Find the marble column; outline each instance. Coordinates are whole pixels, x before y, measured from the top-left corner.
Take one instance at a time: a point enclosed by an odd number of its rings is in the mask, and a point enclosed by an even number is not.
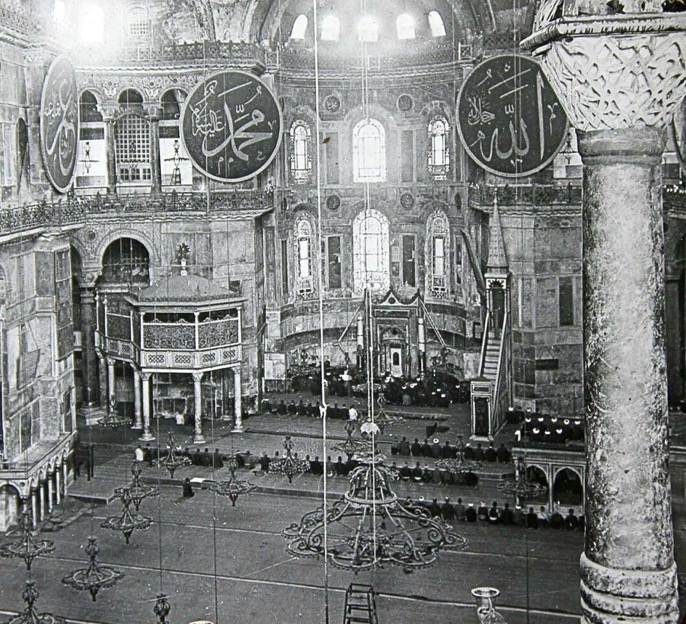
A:
[[[648,624],[677,624],[679,616],[668,460],[668,416],[665,341],[665,298],[661,180],[661,161],[664,131],[686,90],[686,19],[661,12],[661,2],[625,3],[625,15],[608,16],[606,2],[587,0],[581,16],[579,3],[566,4],[564,18],[557,20],[543,10],[535,19],[536,31],[521,45],[534,49],[572,124],[576,126],[583,165],[583,193],[584,371],[586,426],[585,546],[580,563],[583,624],[617,624],[624,621]]]
[[[58,506],[61,502],[62,494],[61,469],[61,466],[57,466],[54,473],[55,483],[55,501]]]
[[[110,357],[106,358],[107,370],[107,386],[108,408],[111,412],[116,402],[115,379],[115,360]]]
[[[68,463],[64,459],[61,467],[62,473],[62,492],[63,496],[66,496],[68,483]]]
[[[160,193],[162,185],[160,146],[160,136],[159,127],[161,111],[160,107],[152,107],[149,112],[150,122],[150,156],[151,178],[151,189],[152,193]]]
[[[134,423],[131,428],[134,429],[139,430],[143,428],[142,419],[141,392],[140,390],[141,380],[140,374],[137,368],[134,364],[131,364],[133,376],[134,407]]]
[[[206,441],[203,435],[202,428],[202,392],[201,381],[203,376],[203,372],[194,372],[192,374],[194,385],[194,433],[193,444],[204,444]]]
[[[140,376],[142,384],[142,404],[143,426],[143,432],[140,438],[141,441],[151,441],[155,439],[151,432],[150,425],[151,418],[150,415],[150,383],[151,373],[141,371]]]
[[[84,405],[89,405],[97,402],[99,394],[98,379],[98,368],[96,362],[95,335],[95,292],[93,287],[82,287],[80,292],[82,349],[82,397]]]
[[[47,482],[46,480],[47,488],[47,508],[48,514],[52,514],[54,503],[54,494],[53,481],[54,475],[50,472],[47,477]]]
[[[105,118],[106,159],[107,177],[107,193],[116,193],[116,184],[117,180],[116,169],[116,139],[115,135],[116,125],[116,120],[111,117]]]
[[[40,520],[39,515],[38,499],[37,496],[38,490],[33,488],[30,493],[31,499],[31,503],[32,525],[35,530]]]
[[[620,616],[641,618],[645,622],[676,622],[678,616],[668,460],[668,416],[664,318],[663,228],[659,178],[663,145],[661,131],[651,128],[579,132],[579,148],[584,164],[584,195],[583,218],[584,248],[584,327],[587,469],[586,526],[586,547],[581,562],[582,607],[588,622],[616,622]]]
[[[244,431],[242,423],[242,379],[240,365],[234,369],[234,426],[232,430],[233,433],[240,433]]]

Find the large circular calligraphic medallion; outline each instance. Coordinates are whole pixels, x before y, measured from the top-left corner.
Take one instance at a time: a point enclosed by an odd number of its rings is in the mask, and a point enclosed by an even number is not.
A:
[[[210,178],[224,182],[237,182],[251,178],[264,170],[276,155],[281,139],[282,121],[281,110],[272,92],[264,82],[254,75],[244,72],[231,70],[216,73],[205,78],[194,88],[185,101],[181,117],[181,137],[193,165]]]
[[[501,176],[514,177],[529,175],[544,168],[553,160],[567,138],[568,121],[560,103],[537,62],[528,57],[517,55],[500,55],[488,59],[475,67],[465,80],[459,93],[457,105],[458,129],[463,146],[472,159],[486,170]]]
[[[55,58],[49,68],[42,89],[39,127],[41,151],[47,177],[52,185],[58,192],[65,193],[70,187],[73,181],[76,166],[79,125],[78,91],[75,72],[71,63],[67,57],[62,55]]]

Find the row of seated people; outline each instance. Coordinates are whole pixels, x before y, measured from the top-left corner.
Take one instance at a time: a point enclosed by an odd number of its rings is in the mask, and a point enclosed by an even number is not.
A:
[[[473,448],[469,443],[463,444],[460,435],[456,446],[452,446],[447,439],[442,446],[436,437],[430,442],[427,437],[422,444],[417,437],[411,444],[404,435],[399,442],[391,446],[392,455],[420,457],[431,457],[435,459],[448,459],[457,457],[461,449],[465,460],[507,463],[511,458],[511,453],[502,442],[496,450],[492,442],[485,450],[480,442]]]
[[[272,402],[267,399],[263,399],[262,404],[262,413],[267,414],[299,416],[321,417],[321,407],[319,402],[305,401],[301,398],[297,404],[293,399],[287,404],[282,398],[279,402]],[[345,406],[339,406],[337,402],[328,406],[327,411],[328,418],[337,419],[349,419],[351,408],[355,409],[356,416],[364,416],[366,412],[358,410],[351,405]]]
[[[478,476],[471,471],[463,472],[455,472],[426,464],[422,467],[418,461],[414,467],[410,467],[406,461],[404,466],[398,466],[396,462],[391,463],[390,470],[398,475],[401,480],[413,480],[417,482],[450,485],[465,485],[471,487],[478,485]],[[306,454],[305,461],[309,462],[309,467],[306,472],[315,476],[320,476],[324,474],[325,468],[328,477],[346,477],[360,464],[353,458],[345,459],[339,455],[334,462],[332,457],[328,455],[326,464],[316,455],[313,460]],[[239,453],[236,457],[238,468],[249,468],[269,473],[271,462],[281,456],[277,450],[271,458],[266,452],[258,457],[253,457],[248,453]]]
[[[542,415],[538,416],[532,416],[526,415],[523,420],[516,436],[520,439],[525,439],[531,442],[543,442],[563,444],[569,442],[583,442],[585,437],[584,426],[584,422],[579,419],[573,419]]]
[[[542,505],[537,513],[533,507],[529,507],[527,512],[518,505],[513,508],[506,502],[501,508],[495,500],[489,508],[485,502],[464,504],[459,497],[454,505],[447,496],[442,504],[435,498],[430,502],[421,499],[409,502],[426,508],[434,518],[440,518],[448,523],[455,522],[480,522],[492,525],[500,524],[508,526],[521,526],[533,529],[544,528],[563,529],[584,529],[584,517],[575,515],[574,509],[570,508],[565,517],[558,511],[548,513]]]

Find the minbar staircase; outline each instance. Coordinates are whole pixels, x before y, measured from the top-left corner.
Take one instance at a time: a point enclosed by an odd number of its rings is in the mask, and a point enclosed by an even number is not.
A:
[[[356,623],[365,624],[378,624],[375,597],[375,593],[372,587],[373,586],[351,583],[346,591],[345,610],[343,624],[352,624]]]
[[[495,332],[489,331],[487,343],[482,366],[482,376],[495,384],[498,367],[502,337],[496,337]]]

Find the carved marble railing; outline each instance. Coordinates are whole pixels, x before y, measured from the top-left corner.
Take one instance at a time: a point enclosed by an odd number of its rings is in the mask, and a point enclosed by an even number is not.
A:
[[[38,229],[56,228],[83,224],[89,221],[96,220],[102,215],[123,215],[188,212],[203,213],[225,213],[245,211],[267,211],[273,206],[273,193],[259,190],[237,190],[230,192],[212,192],[208,201],[206,192],[165,193],[161,194],[101,195],[102,194],[70,196],[51,202],[46,201],[5,208],[0,208],[0,236],[16,234]]]
[[[469,201],[470,207],[476,208],[492,206],[496,197],[499,205],[517,205],[521,204],[532,205],[548,205],[552,204],[573,205],[580,205],[582,200],[582,190],[581,186],[569,184],[564,186],[554,185],[506,185],[502,186],[486,185],[472,185],[469,189]]]
[[[196,324],[187,322],[165,323],[147,322],[143,324],[143,349],[196,350],[236,345],[239,341],[239,318],[229,318],[218,320],[202,321],[197,324],[197,342],[196,338]]]
[[[240,362],[242,357],[240,344],[231,346],[223,347],[194,352],[169,350],[155,351],[142,351],[140,355],[140,366],[144,368],[163,369],[191,369],[196,370],[206,368],[212,368]]]
[[[219,61],[226,65],[243,67],[257,65],[266,66],[268,51],[254,43],[206,41],[204,42],[175,44],[162,46],[144,45],[121,47],[109,47],[100,54],[95,53],[90,48],[87,55],[79,55],[79,66],[110,64],[131,63],[153,65],[172,62]]]

